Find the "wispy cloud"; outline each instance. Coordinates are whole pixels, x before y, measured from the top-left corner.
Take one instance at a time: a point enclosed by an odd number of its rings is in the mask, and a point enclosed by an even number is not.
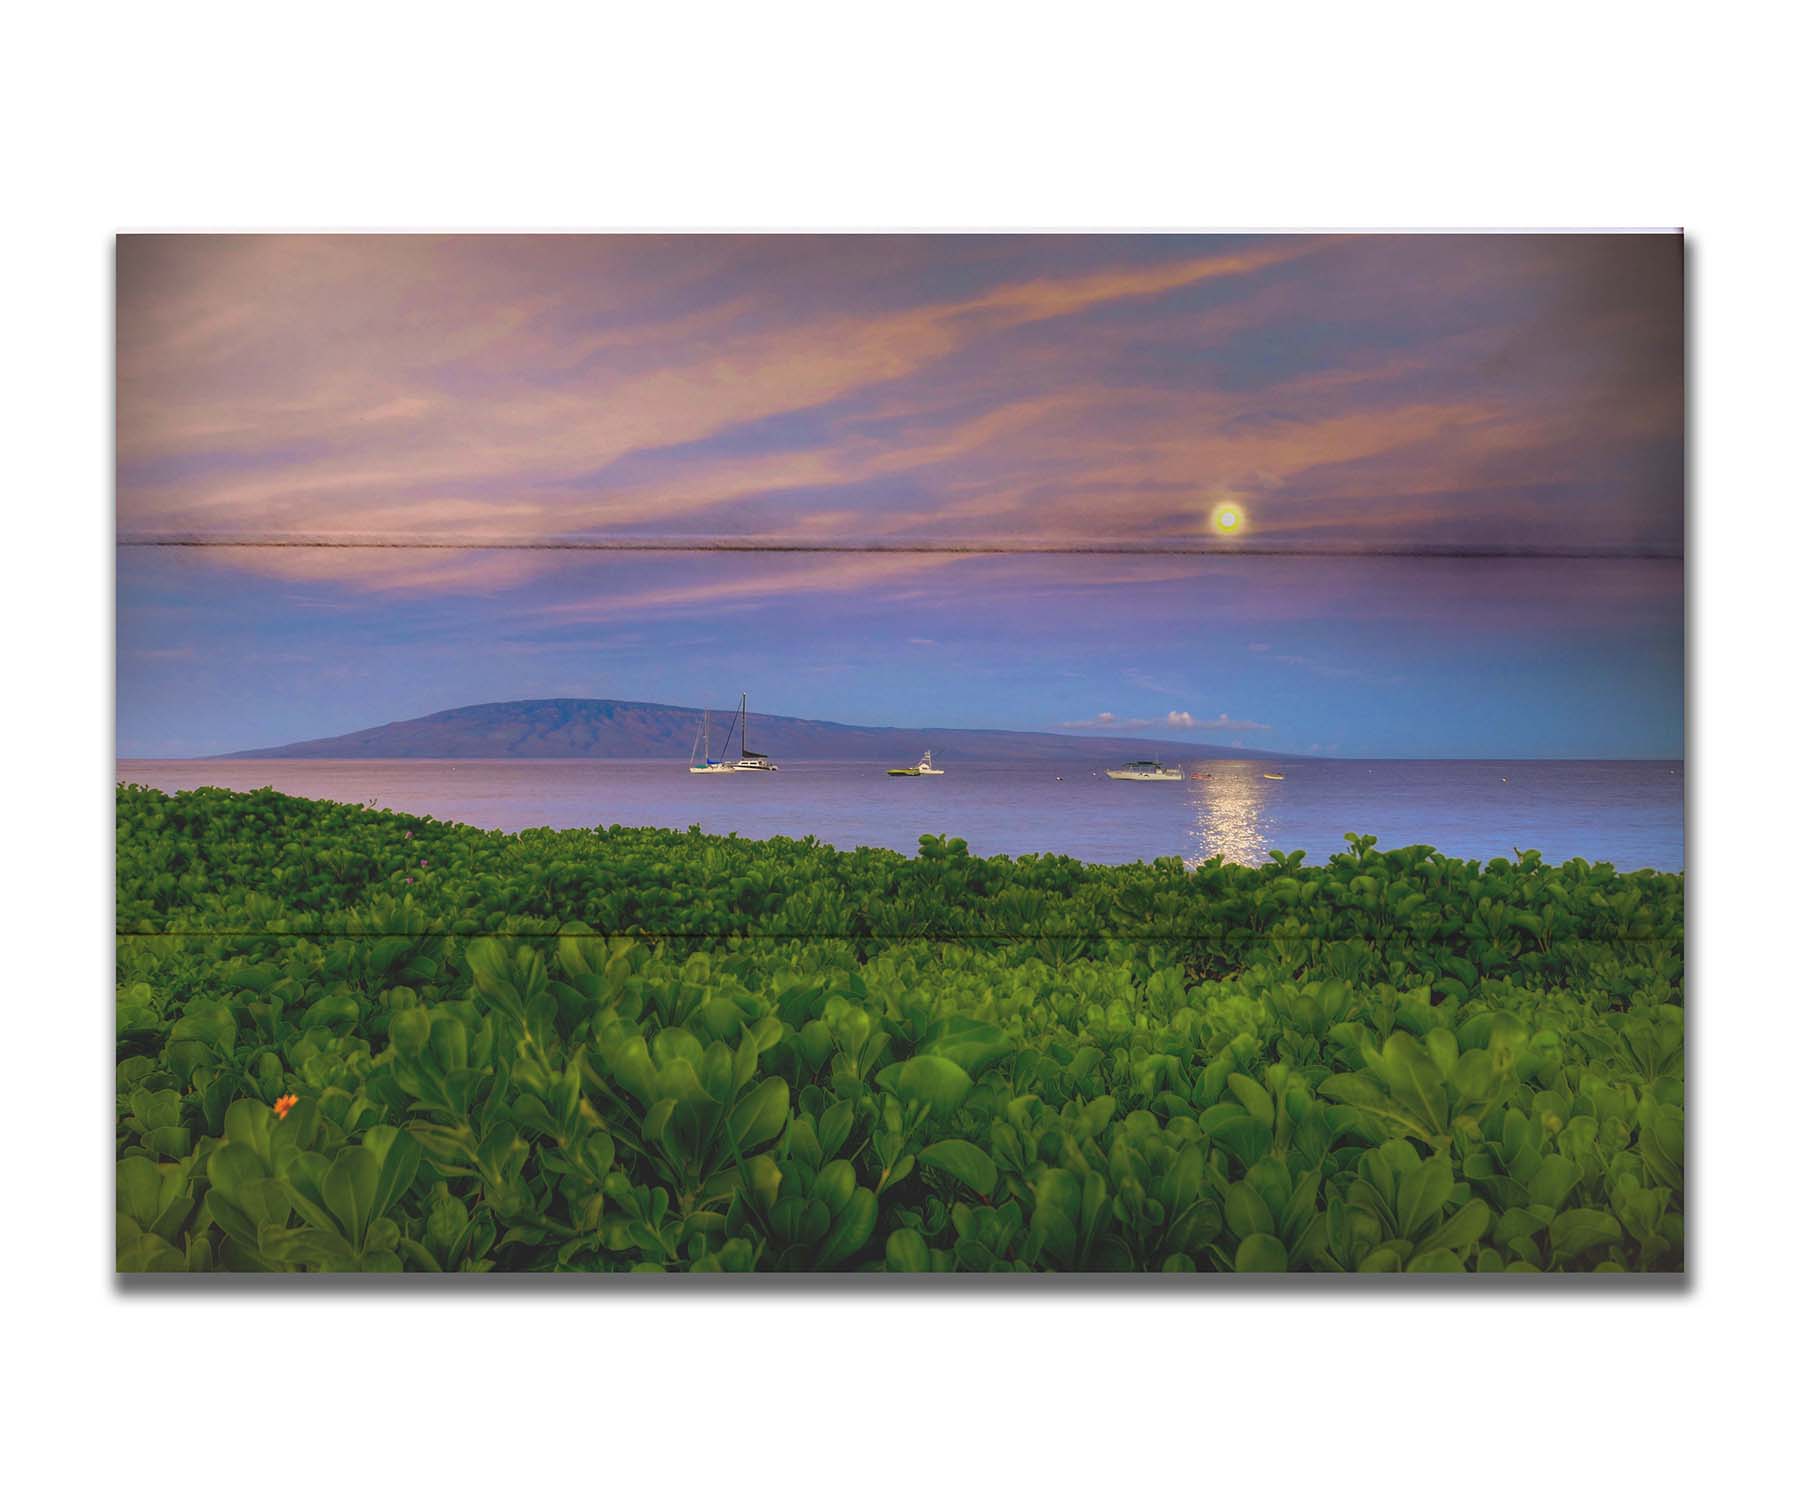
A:
[[[1295,667],[1323,678],[1383,684],[1392,684],[1401,680],[1393,675],[1358,666],[1338,664],[1303,655],[1275,654],[1270,659],[1284,665]]]
[[[517,607],[516,613],[544,622],[573,623],[658,614],[680,614],[750,607],[813,593],[851,593],[880,585],[892,589],[906,583],[917,584],[933,574],[967,560],[953,554],[876,555],[849,553],[819,559],[782,557],[756,560],[755,564],[686,582],[619,588],[616,568],[597,578],[573,598]]]
[[[1213,719],[1198,718],[1188,713],[1170,713],[1168,720],[1171,726],[1192,730],[1243,732],[1268,731],[1272,729],[1270,725],[1246,719],[1235,719],[1223,712]]]
[[[1162,680],[1135,667],[1126,669],[1125,676],[1128,683],[1137,688],[1167,696],[1184,696],[1189,692],[1187,688]]]
[[[1073,730],[1098,730],[1131,731],[1149,729],[1182,731],[1246,732],[1271,730],[1272,726],[1249,720],[1237,720],[1222,712],[1215,718],[1199,717],[1188,711],[1172,711],[1161,717],[1137,717],[1123,718],[1109,711],[1103,711],[1088,719],[1062,722],[1058,727]]]

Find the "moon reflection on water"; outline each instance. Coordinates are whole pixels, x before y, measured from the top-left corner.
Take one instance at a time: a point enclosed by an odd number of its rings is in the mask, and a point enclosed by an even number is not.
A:
[[[1269,835],[1268,807],[1277,785],[1262,778],[1259,764],[1248,762],[1215,762],[1210,765],[1210,779],[1186,782],[1194,815],[1189,837],[1196,848],[1183,861],[1192,869],[1218,856],[1227,864],[1257,865],[1266,861]]]

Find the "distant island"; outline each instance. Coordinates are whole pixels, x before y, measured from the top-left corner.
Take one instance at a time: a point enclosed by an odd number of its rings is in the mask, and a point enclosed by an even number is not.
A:
[[[654,759],[687,757],[702,721],[702,709],[621,700],[558,698],[472,705],[330,737],[232,752],[208,759]],[[913,760],[923,748],[969,761],[1054,762],[1148,758],[1301,759],[1262,751],[1181,741],[1017,731],[860,726],[752,713],[750,731],[754,749],[794,760]],[[713,744],[717,749],[732,718],[731,710],[712,710]]]

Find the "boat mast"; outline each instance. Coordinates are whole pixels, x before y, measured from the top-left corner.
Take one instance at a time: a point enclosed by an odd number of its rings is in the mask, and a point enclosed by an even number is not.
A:
[[[759,754],[750,750],[747,743],[747,693],[740,696],[740,755],[746,758],[754,758]]]

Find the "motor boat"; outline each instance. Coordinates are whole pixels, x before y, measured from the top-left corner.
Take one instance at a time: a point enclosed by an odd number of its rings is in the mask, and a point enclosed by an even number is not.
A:
[[[1109,769],[1104,773],[1109,779],[1125,781],[1180,781],[1184,778],[1179,767],[1167,768],[1160,762],[1151,760],[1131,761],[1116,769]]]

